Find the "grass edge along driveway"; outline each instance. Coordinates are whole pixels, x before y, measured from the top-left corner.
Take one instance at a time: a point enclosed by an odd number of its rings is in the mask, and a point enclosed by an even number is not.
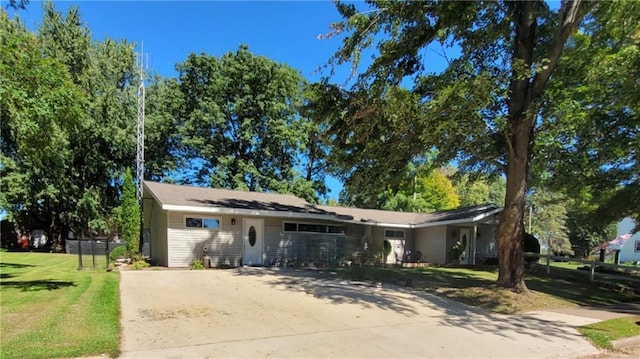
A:
[[[640,335],[640,325],[637,323],[640,322],[640,316],[631,316],[629,317],[625,317],[613,319],[580,327],[578,328],[579,332],[589,340],[593,345],[606,349],[613,349],[613,342],[618,339]]]
[[[0,309],[2,316],[0,358],[33,358],[72,357],[105,354],[115,358],[119,353],[120,339],[119,274],[100,270],[77,270],[77,256],[64,254],[13,252],[1,251],[0,256]]]

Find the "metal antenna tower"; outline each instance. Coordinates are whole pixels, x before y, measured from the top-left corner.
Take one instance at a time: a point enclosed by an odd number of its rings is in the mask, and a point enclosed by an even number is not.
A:
[[[145,104],[144,65],[144,46],[142,41],[141,46],[141,53],[138,54],[137,59],[139,67],[140,82],[137,93],[138,102],[137,123],[137,142],[136,163],[137,199],[140,204],[142,200],[143,190],[144,164],[144,133],[145,111]]]

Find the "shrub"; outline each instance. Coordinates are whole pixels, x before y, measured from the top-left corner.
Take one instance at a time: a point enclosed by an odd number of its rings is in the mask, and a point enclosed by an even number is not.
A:
[[[131,269],[135,270],[139,270],[151,266],[146,261],[142,260],[137,260],[133,262],[131,266]]]
[[[460,241],[457,241],[448,253],[449,260],[453,261],[457,261],[465,250],[466,249],[466,245]]]
[[[191,268],[193,270],[200,270],[204,269],[204,265],[202,261],[203,260],[196,260],[192,263]]]
[[[120,258],[126,258],[127,256],[126,250],[126,246],[118,246],[111,251],[109,255],[110,260],[113,261]]]

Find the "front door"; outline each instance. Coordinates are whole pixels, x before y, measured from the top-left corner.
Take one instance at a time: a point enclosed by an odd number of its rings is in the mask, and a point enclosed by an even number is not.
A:
[[[471,228],[460,228],[460,241],[465,249],[460,256],[460,264],[470,264],[471,242]]]
[[[391,251],[387,257],[386,264],[400,264],[403,262],[404,252],[404,239],[385,239],[388,241],[391,248]]]
[[[263,264],[263,229],[264,223],[263,219],[253,219],[245,218],[243,221],[243,265],[255,266],[259,266]]]

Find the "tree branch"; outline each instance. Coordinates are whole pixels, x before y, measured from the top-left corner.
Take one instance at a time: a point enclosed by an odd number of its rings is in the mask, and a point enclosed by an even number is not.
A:
[[[590,9],[597,5],[597,1],[567,0],[563,0],[558,15],[558,27],[553,39],[549,54],[549,63],[539,72],[535,75],[527,101],[529,103],[537,100],[545,88],[552,73],[558,64],[567,39],[576,28]]]

